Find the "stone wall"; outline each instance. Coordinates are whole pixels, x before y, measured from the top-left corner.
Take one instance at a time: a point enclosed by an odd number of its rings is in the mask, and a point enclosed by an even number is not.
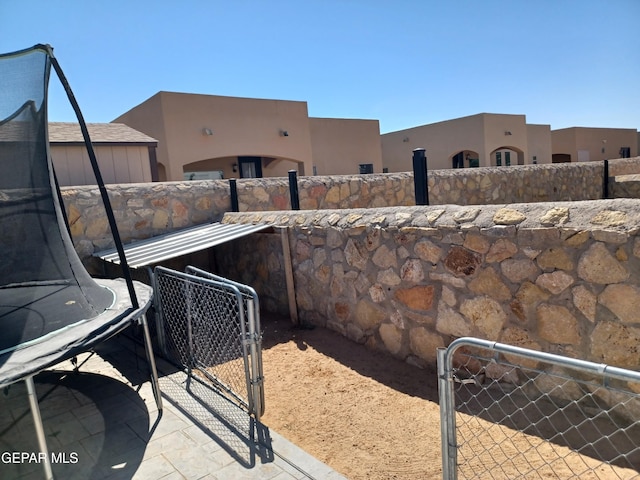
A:
[[[523,202],[591,200],[602,197],[603,162],[576,164],[537,165],[430,171],[428,179],[430,205],[456,204],[461,205],[475,205]],[[227,180],[211,181],[173,182],[142,184],[111,185],[107,187],[124,242],[146,238],[193,225],[219,220],[231,207],[229,184]],[[371,175],[318,176],[299,178],[300,207],[307,210],[407,206],[415,204],[413,173],[402,173]],[[90,256],[93,251],[112,247],[109,231],[97,188],[88,187],[64,187],[62,191],[74,239],[82,257]],[[275,211],[290,209],[288,179],[284,178],[238,179],[237,184],[240,211]],[[640,158],[610,161],[610,175],[640,173]],[[620,196],[629,196],[628,188]]]
[[[333,329],[352,339],[416,365],[435,364],[436,350],[460,336],[473,336],[633,369],[640,367],[640,317],[637,312],[640,301],[640,200],[605,200],[483,206],[442,206],[286,212],[227,213],[223,221],[233,223],[266,222],[288,227],[295,283],[298,314],[301,320]],[[250,284],[277,310],[287,310],[281,244],[275,237],[259,237],[250,243],[238,241],[227,245],[221,257],[242,259],[235,268],[233,260],[224,264],[224,273]]]
[[[632,157],[634,158],[621,159],[609,160],[609,175],[612,176],[627,175],[640,174],[640,157]]]
[[[611,198],[640,198],[640,175],[638,174],[620,175],[614,177],[611,183]]]

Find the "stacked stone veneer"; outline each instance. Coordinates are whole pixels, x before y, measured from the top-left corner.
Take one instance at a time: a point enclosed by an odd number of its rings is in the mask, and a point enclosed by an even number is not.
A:
[[[454,204],[471,205],[524,202],[588,200],[602,198],[603,162],[574,164],[541,165],[430,171],[428,179],[430,205]],[[231,208],[229,180],[115,185],[107,186],[123,241],[147,238],[181,228],[217,220]],[[316,176],[298,178],[301,209],[338,209],[406,206],[415,204],[413,173],[407,172],[391,174],[338,176]],[[65,187],[62,192],[70,222],[72,233],[82,257],[90,256],[93,251],[113,247],[98,189],[91,187]],[[284,178],[237,179],[240,211],[277,211],[290,209],[288,180]],[[610,176],[640,174],[640,158],[610,161]],[[612,196],[630,197],[634,195],[638,182],[627,182],[624,189],[611,188]]]
[[[229,213],[223,221],[234,223],[266,222],[288,227],[295,282],[297,307],[300,320],[329,327],[354,340],[418,365],[435,364],[436,349],[450,343],[456,337],[473,336],[638,370],[640,362],[640,200],[607,200],[597,201],[481,206],[437,206],[291,212]],[[225,272],[253,285],[276,309],[287,310],[282,253],[278,235],[263,235],[254,241],[229,243],[219,257],[230,259],[224,265]]]

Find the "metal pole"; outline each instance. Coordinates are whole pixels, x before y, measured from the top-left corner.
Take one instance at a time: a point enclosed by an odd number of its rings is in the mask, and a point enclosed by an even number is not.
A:
[[[46,480],[54,479],[48,450],[43,426],[34,385],[33,376],[28,376],[25,380],[30,405],[35,428],[40,451],[44,455],[43,464]]]
[[[231,204],[231,208],[233,212],[239,212],[239,205],[237,188],[236,179],[231,179],[229,180],[230,188]]]
[[[297,170],[289,170],[288,173],[289,181],[289,185],[291,204],[291,210],[300,210],[299,197],[298,187],[297,180]]]
[[[260,353],[258,347],[257,340],[259,333],[256,329],[255,309],[253,299],[246,299],[249,333],[250,347],[251,375],[251,393],[253,412],[257,421],[259,421],[262,413],[261,396],[262,381],[261,374],[259,367],[259,357]]]
[[[150,334],[146,314],[143,314],[140,318],[143,330],[145,349],[150,370],[150,378],[153,392],[158,410],[162,412],[163,408],[158,376]]]
[[[299,321],[297,308],[295,288],[294,278],[290,248],[290,244],[288,236],[288,229],[284,226],[280,231],[282,248],[284,264],[285,278],[288,299],[289,313],[292,324],[299,325]]]
[[[605,159],[604,162],[603,183],[603,199],[605,199],[609,198],[609,163],[607,159]]]
[[[413,162],[414,182],[416,205],[429,205],[427,178],[427,160],[424,148],[418,148],[413,150]]]
[[[448,350],[444,348],[437,348],[437,365],[441,428],[441,449],[443,473],[442,478],[445,480],[457,480],[457,452],[455,428],[455,408],[453,401],[451,370],[448,360]]]

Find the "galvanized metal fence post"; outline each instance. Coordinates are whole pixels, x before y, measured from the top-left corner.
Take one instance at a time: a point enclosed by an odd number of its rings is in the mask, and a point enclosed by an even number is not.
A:
[[[299,197],[298,187],[297,180],[297,170],[289,170],[288,172],[289,184],[291,207],[292,210],[300,210]]]
[[[251,367],[251,393],[253,412],[258,421],[262,413],[262,405],[261,390],[262,386],[261,369],[259,365],[259,347],[258,340],[260,335],[256,328],[255,308],[253,300],[252,298],[246,299],[246,305],[248,325],[248,330]]]
[[[429,205],[427,177],[427,160],[424,148],[418,148],[413,150],[413,162],[414,182],[416,205]]]
[[[453,401],[453,389],[451,373],[451,369],[448,364],[447,348],[437,348],[437,355],[438,386],[440,410],[441,434],[441,447],[443,474],[442,476],[443,480],[457,480],[457,474],[456,464],[457,460],[456,435],[455,422],[455,407]]]

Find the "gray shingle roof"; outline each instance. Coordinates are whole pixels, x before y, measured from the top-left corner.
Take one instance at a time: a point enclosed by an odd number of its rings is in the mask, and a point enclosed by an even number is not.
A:
[[[157,144],[157,140],[124,124],[118,123],[88,123],[87,126],[92,143],[111,143],[116,144],[120,143],[135,144]],[[49,122],[48,126],[49,130],[49,143],[83,143],[84,140],[78,123],[68,122]]]

